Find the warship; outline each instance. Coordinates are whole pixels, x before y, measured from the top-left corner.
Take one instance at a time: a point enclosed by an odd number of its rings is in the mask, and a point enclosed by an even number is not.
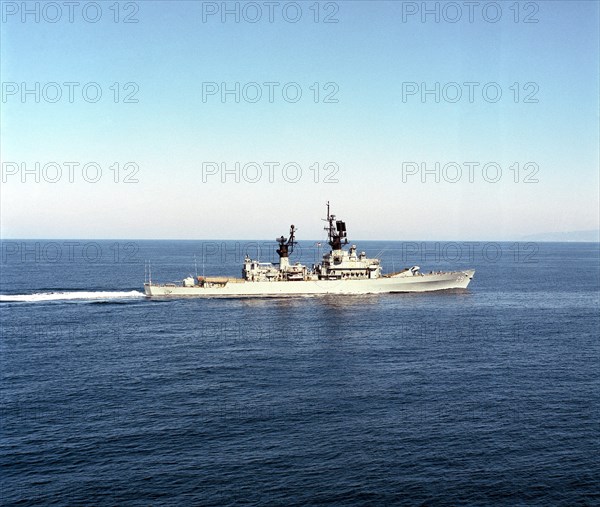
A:
[[[474,270],[422,273],[417,265],[393,273],[383,274],[380,259],[368,258],[364,252],[357,253],[355,244],[344,250],[348,242],[345,222],[330,213],[329,201],[327,207],[326,230],[331,251],[322,256],[322,262],[309,268],[299,262],[291,263],[289,258],[297,244],[295,226],[291,225],[288,237],[277,238],[279,263],[258,262],[246,255],[243,264],[241,278],[218,276],[188,276],[179,283],[153,284],[150,276],[143,286],[147,297],[270,297],[339,294],[351,295],[381,293],[399,293],[437,291],[456,289],[466,289],[474,275]]]

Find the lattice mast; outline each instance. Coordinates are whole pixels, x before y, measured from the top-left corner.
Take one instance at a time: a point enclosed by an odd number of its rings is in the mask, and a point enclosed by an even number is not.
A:
[[[330,213],[330,204],[327,200],[327,218],[323,220],[329,223],[324,229],[328,235],[328,242],[333,251],[341,250],[343,245],[347,245],[348,243],[346,229],[346,225],[344,221],[334,219],[337,218]]]

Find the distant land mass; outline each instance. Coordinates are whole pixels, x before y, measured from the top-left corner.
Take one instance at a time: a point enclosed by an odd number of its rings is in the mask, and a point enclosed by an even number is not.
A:
[[[523,236],[521,240],[531,241],[560,242],[600,242],[600,230],[585,230],[583,231],[555,232],[538,234]]]

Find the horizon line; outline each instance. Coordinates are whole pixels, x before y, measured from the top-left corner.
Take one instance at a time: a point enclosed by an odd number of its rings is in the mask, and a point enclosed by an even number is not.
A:
[[[0,238],[0,242],[7,241],[110,241],[247,241],[249,242],[256,241],[276,243],[276,240],[271,239],[249,238],[188,238],[184,239],[178,238],[127,238],[123,237],[115,238],[91,238],[65,237],[61,238],[41,237],[31,237],[27,238],[23,237],[5,238]],[[600,243],[600,237],[595,240],[549,240],[545,239],[535,240],[526,238],[508,239],[404,239],[400,240],[382,239],[360,239],[353,241],[349,241],[348,245],[361,242],[449,242],[515,242],[548,243]],[[327,244],[327,240],[304,239],[297,242],[310,242]]]

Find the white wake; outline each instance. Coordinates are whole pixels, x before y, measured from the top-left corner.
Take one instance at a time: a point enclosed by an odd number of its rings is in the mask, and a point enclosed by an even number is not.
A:
[[[0,294],[0,302],[31,302],[69,300],[107,300],[146,297],[143,292],[135,291],[123,292],[98,291],[90,292],[83,291],[71,292],[62,292],[40,293],[24,295],[6,295]]]

